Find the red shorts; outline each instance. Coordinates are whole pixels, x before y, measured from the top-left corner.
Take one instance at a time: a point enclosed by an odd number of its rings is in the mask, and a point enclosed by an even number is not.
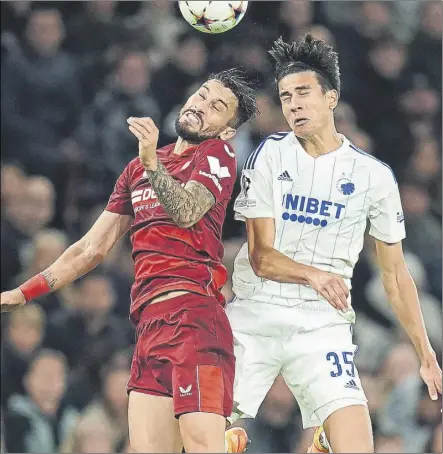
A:
[[[131,374],[128,384],[128,392],[132,391],[173,398],[175,415],[193,412],[207,412],[219,414],[226,417],[231,415],[233,403],[233,389],[235,366],[232,331],[224,309],[216,299],[196,294],[187,294],[147,306],[143,311],[137,327],[137,339],[131,367]]]

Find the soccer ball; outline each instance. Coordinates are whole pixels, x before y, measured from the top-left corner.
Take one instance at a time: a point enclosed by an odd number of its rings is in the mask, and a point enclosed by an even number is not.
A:
[[[181,13],[186,21],[197,30],[206,33],[216,34],[225,32],[233,28],[241,21],[245,14],[248,6],[248,1],[178,1]]]

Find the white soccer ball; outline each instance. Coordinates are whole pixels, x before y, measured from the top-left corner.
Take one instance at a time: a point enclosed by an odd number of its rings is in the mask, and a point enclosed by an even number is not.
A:
[[[181,13],[186,21],[197,30],[206,33],[216,34],[225,32],[233,28],[241,21],[245,14],[248,6],[248,1],[178,1]]]

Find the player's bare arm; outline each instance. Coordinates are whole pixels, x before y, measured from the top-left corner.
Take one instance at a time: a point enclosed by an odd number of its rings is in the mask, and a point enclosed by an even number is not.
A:
[[[437,400],[437,393],[442,393],[442,372],[437,362],[435,353],[430,344],[423,319],[417,292],[415,284],[410,274],[404,259],[401,242],[389,244],[376,239],[376,249],[384,287],[394,311],[415,347],[421,363],[421,375],[428,387],[429,393],[433,400]]]
[[[19,288],[1,294],[1,312],[7,312],[24,305],[32,298],[27,297],[26,286],[31,286],[36,292],[37,297],[43,294],[55,291],[89,272],[97,266],[120,238],[128,231],[132,222],[132,217],[104,211],[84,237],[69,247],[51,266]]]
[[[199,221],[215,203],[215,199],[211,192],[201,183],[194,181],[189,181],[184,188],[175,180],[171,176],[163,165],[157,158],[156,152],[158,139],[158,129],[150,118],[130,118],[128,121],[130,131],[139,139],[139,155],[152,187],[165,210],[178,226],[185,228],[189,228]]]
[[[292,283],[309,285],[322,296],[334,307],[339,310],[347,310],[348,306],[347,301],[349,291],[341,276],[319,270],[313,267],[298,263],[288,257],[274,248],[275,230],[274,218],[256,218],[254,219],[247,219],[247,230],[249,257],[251,265],[255,273],[258,277],[284,283]]]

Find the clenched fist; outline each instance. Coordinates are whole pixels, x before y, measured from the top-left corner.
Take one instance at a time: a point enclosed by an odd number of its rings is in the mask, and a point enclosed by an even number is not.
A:
[[[348,308],[347,299],[349,295],[349,290],[341,276],[316,269],[316,270],[309,273],[308,281],[310,286],[319,294],[327,300],[332,306],[341,311],[345,312]]]
[[[0,298],[0,312],[10,312],[25,305],[26,301],[24,296],[20,289],[14,289],[14,290],[1,293]]]
[[[157,157],[156,152],[159,135],[159,131],[151,118],[147,117],[140,118],[130,117],[127,121],[129,125],[129,129],[139,141],[139,155],[142,165],[147,169],[152,170],[156,170],[157,166]]]

